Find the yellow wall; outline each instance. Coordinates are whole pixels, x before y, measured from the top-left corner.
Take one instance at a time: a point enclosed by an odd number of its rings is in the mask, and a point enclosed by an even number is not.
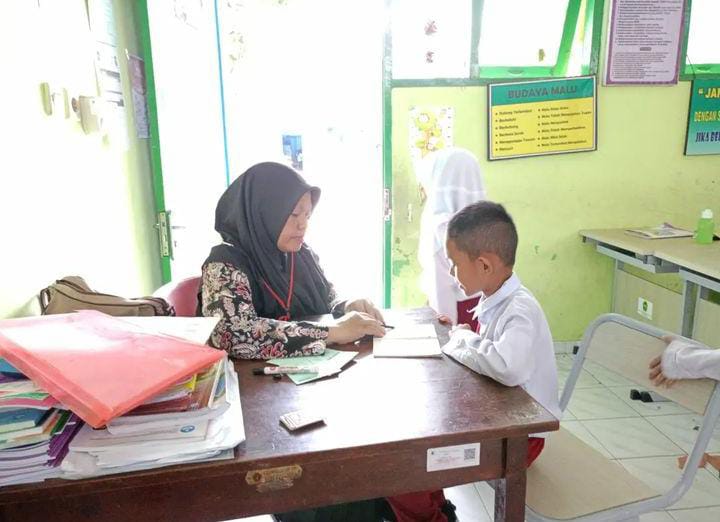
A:
[[[71,274],[83,275],[93,287],[103,291],[131,296],[149,293],[161,283],[156,232],[153,227],[153,203],[148,142],[135,137],[124,49],[140,55],[130,2],[115,0],[116,17],[120,22],[118,33],[118,54],[127,109],[128,138],[121,140],[117,132],[106,139],[96,134],[85,135],[77,118],[53,118],[44,114],[39,87],[41,82],[53,81],[73,94],[97,95],[93,58],[93,41],[88,28],[85,0],[41,1],[11,0],[0,3],[0,62],[2,66],[2,116],[0,120],[0,239],[0,317],[10,317],[29,313],[28,305],[40,289],[61,276]]]
[[[486,89],[482,87],[403,88],[393,90],[393,159],[395,226],[393,233],[394,253],[405,254],[394,267],[401,279],[394,281],[393,306],[421,305],[423,298],[416,286],[418,271],[415,254],[420,206],[408,152],[408,112],[411,106],[450,106],[455,108],[455,145],[471,149],[479,158],[490,198],[505,204],[514,217],[519,228],[520,242],[516,270],[523,281],[539,299],[547,315],[555,340],[579,340],[585,326],[599,314],[610,310],[611,262],[588,246],[583,246],[577,233],[579,229],[659,224],[666,220],[683,227],[693,227],[701,210],[709,206],[720,216],[720,156],[684,157],[683,152],[691,83],[681,82],[671,87],[598,87],[598,150],[594,152],[488,162],[486,149],[487,129]],[[413,205],[416,219],[410,224],[404,217],[408,204]]]

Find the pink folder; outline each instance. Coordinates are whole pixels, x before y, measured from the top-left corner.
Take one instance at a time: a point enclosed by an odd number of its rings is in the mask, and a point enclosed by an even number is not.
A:
[[[161,391],[220,360],[225,353],[207,346],[160,334],[150,334],[127,322],[95,311],[82,312],[16,319],[0,320],[0,354],[29,378],[93,427],[101,427],[114,418],[127,412]]]

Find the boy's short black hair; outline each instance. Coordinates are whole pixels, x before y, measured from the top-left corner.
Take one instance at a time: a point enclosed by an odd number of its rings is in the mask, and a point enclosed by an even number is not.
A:
[[[458,248],[472,257],[476,257],[483,253],[495,253],[508,268],[514,266],[518,239],[517,231],[512,218],[501,204],[488,201],[479,201],[465,207],[450,219],[447,235],[448,239],[452,239]]]

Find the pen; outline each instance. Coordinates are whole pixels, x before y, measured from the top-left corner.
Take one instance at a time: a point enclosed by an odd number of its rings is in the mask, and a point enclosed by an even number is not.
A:
[[[396,326],[389,325],[382,323],[381,324],[382,326],[387,329],[394,329],[395,327]]]
[[[287,374],[310,373],[318,373],[317,367],[301,367],[279,366],[268,366],[260,368],[253,368],[253,375],[272,375]]]

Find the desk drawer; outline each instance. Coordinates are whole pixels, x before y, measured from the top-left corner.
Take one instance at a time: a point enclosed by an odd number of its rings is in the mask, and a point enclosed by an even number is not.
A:
[[[720,305],[714,303],[705,299],[700,299],[696,307],[694,325],[693,338],[711,347],[720,348]]]
[[[672,291],[621,270],[615,272],[615,307],[613,311],[676,333],[680,333],[680,325],[682,305],[682,299],[681,295]],[[652,318],[645,317],[638,312],[638,302],[640,298],[650,301],[652,305]]]

